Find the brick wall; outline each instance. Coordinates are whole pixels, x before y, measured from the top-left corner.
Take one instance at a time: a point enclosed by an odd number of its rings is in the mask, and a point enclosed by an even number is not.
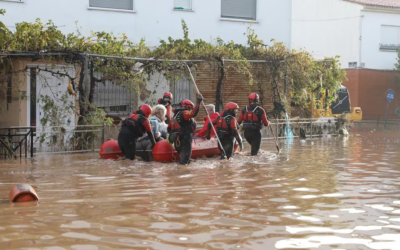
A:
[[[259,66],[256,63],[253,67],[253,76],[255,77],[253,85],[250,85],[248,77],[238,72],[232,67],[228,67],[227,73],[224,81],[222,93],[223,105],[222,111],[227,102],[236,102],[242,110],[248,103],[248,95],[251,93],[259,93],[258,83],[260,82],[260,78],[255,76]],[[216,104],[216,89],[219,77],[218,69],[211,65],[207,64],[203,64],[198,67],[196,73],[196,82],[206,104]],[[260,95],[260,98],[263,98],[264,107],[267,111],[273,109],[271,86],[264,84],[264,96]],[[205,116],[205,112],[202,108],[199,115],[196,120],[202,123]]]
[[[348,80],[342,83],[348,90],[350,94],[350,96],[351,106],[355,107],[359,107],[359,70],[357,69],[347,69],[346,72]]]
[[[385,94],[388,89],[395,89],[395,99],[391,102],[389,110],[389,119],[399,119],[400,117],[395,114],[396,107],[400,107],[400,91],[395,88],[395,79],[396,73],[392,71],[361,69],[356,69],[352,70],[347,70],[349,81],[342,84],[348,88],[350,92],[352,107],[357,105],[362,108],[364,119],[377,119],[378,115],[382,120],[385,116],[387,105],[386,95]]]

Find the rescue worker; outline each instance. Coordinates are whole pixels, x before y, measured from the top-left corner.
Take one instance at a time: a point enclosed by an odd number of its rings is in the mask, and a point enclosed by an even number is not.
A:
[[[211,104],[207,104],[209,105],[206,105],[206,109],[209,116],[210,116],[211,120],[212,121],[221,115],[217,112],[215,112],[215,105]],[[202,137],[206,136],[207,132],[207,128],[209,123],[209,119],[207,115],[204,119],[205,122],[203,128],[194,136],[197,137]],[[215,136],[214,130],[211,130],[211,136]]]
[[[138,110],[134,111],[132,115],[128,116],[122,123],[122,127],[118,136],[118,144],[122,152],[126,158],[133,160],[135,159],[136,147],[136,143],[138,138],[142,136],[146,131],[149,138],[153,148],[156,143],[153,135],[151,126],[148,118],[152,111],[151,107],[145,103],[144,105],[140,106]]]
[[[168,92],[165,92],[162,99],[161,97],[158,101],[158,103],[165,106],[167,110],[166,113],[166,118],[165,123],[168,124],[171,119],[172,109],[171,103],[173,99],[173,97],[172,93]]]
[[[239,145],[241,151],[243,150],[243,146],[242,139],[238,131],[236,115],[237,115],[239,107],[236,103],[230,102],[226,104],[225,109],[221,116],[218,117],[211,122],[216,126],[217,134],[223,148],[223,150],[218,142],[218,146],[221,152],[221,159],[226,159],[224,158],[230,159],[234,151],[235,139],[236,139]],[[207,128],[207,133],[206,138],[209,140],[211,136],[212,125],[210,123]]]
[[[262,137],[261,128],[263,123],[266,127],[270,125],[266,115],[266,111],[258,105],[259,99],[259,95],[254,93],[253,93],[248,96],[249,102],[249,106],[246,106],[241,113],[238,121],[239,125],[243,122],[244,136],[246,140],[251,146],[251,156],[257,155],[260,149]]]
[[[170,135],[168,139],[169,141],[174,143],[176,149],[180,156],[179,164],[185,165],[190,163],[190,159],[192,152],[192,134],[196,128],[196,123],[193,118],[197,116],[200,108],[200,104],[203,99],[202,95],[198,95],[196,107],[190,100],[184,99],[180,104],[180,108],[173,111],[175,112],[174,117],[170,121],[168,128],[168,131]]]

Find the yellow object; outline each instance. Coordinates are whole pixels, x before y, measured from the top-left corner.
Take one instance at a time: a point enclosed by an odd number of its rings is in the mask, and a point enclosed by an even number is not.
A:
[[[70,95],[74,95],[76,97],[77,96],[76,93],[74,93],[72,86],[71,80],[69,77],[69,83],[67,89],[67,90]]]
[[[313,110],[311,107],[311,101],[309,107],[310,112],[313,111],[313,118],[328,117],[336,117],[342,115],[340,114],[333,114],[331,108],[326,109],[319,109],[317,108],[317,104],[314,100],[313,105]],[[360,107],[351,107],[350,110],[349,116],[349,120],[353,121],[357,121],[362,120],[362,111]],[[324,106],[325,94],[324,94],[320,100],[320,105],[318,106],[322,107]],[[350,94],[349,97],[350,99]]]

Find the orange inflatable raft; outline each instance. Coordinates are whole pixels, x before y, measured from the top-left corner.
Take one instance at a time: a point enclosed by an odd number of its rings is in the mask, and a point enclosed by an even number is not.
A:
[[[199,158],[204,156],[209,157],[220,155],[221,153],[218,147],[218,143],[216,139],[212,138],[208,140],[201,138],[197,138],[192,140],[192,154],[191,158],[194,159]],[[179,155],[173,146],[166,141],[168,140],[162,140],[157,143],[153,149],[153,156],[155,161],[160,162],[171,162],[179,160]],[[118,146],[117,141],[113,140],[109,140],[102,145],[101,149],[99,154],[102,159],[117,159],[123,155]],[[235,144],[234,150],[238,149],[238,144]]]

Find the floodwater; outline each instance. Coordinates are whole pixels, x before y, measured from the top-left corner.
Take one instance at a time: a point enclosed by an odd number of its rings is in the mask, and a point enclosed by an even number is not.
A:
[[[197,160],[189,166],[179,166],[175,164],[146,163],[139,161],[122,161],[100,160],[97,154],[86,154],[42,156],[29,160],[0,161],[0,249],[58,250],[63,249],[83,250],[108,249],[304,249],[400,249],[400,133],[362,132],[353,131],[349,138],[335,137],[302,142],[297,139],[282,145],[283,153],[276,158],[274,142],[266,141],[262,155],[254,158],[244,155],[238,155],[230,162],[220,162],[217,158]],[[40,196],[40,203],[28,203],[12,204],[8,202],[8,193],[16,183],[30,183]]]

